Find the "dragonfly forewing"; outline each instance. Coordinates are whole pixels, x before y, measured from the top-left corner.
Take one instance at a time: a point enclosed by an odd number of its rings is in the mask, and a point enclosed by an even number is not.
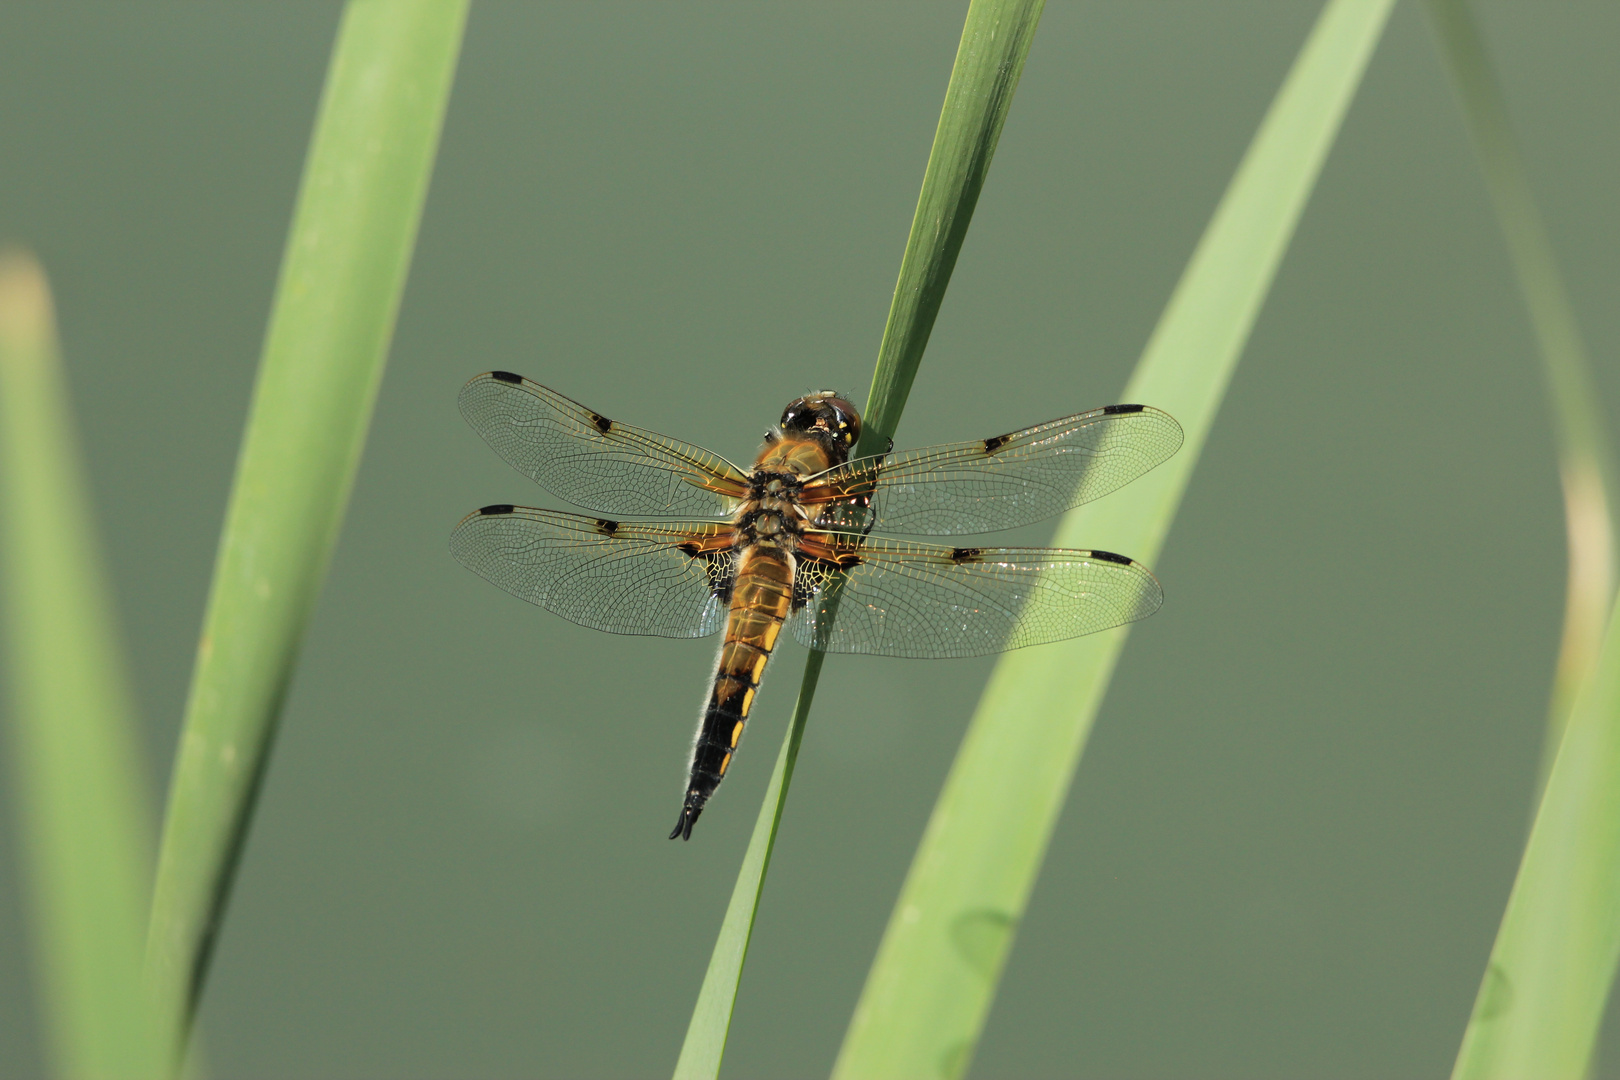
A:
[[[1116,405],[1048,422],[993,438],[924,448],[895,456],[856,459],[806,483],[804,502],[826,504],[818,523],[821,527],[848,531],[932,535],[989,533],[1041,521],[1118,489],[1168,459],[1184,441],[1181,427],[1166,413],[1146,406]]]
[[[564,500],[600,513],[632,515],[725,518],[748,491],[747,475],[727,460],[707,450],[607,418],[535,382],[504,372],[490,372],[470,380],[460,393],[459,406],[467,421],[509,464]]]

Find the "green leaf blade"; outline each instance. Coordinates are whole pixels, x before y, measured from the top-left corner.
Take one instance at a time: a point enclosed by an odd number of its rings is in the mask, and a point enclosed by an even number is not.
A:
[[[1620,640],[1612,611],[1615,571],[1612,454],[1588,352],[1478,28],[1462,0],[1432,0],[1426,5],[1490,194],[1535,335],[1559,452],[1570,556],[1565,619],[1549,708],[1538,811],[1452,1074],[1458,1080],[1529,1076],[1576,1079],[1587,1075],[1620,952],[1620,687]]]
[[[884,332],[855,456],[884,452],[896,428],[956,262],[1037,27],[1044,0],[973,0],[969,7]],[[825,655],[812,650],[778,759],[717,939],[674,1074],[677,1080],[709,1080],[718,1076],[743,967],[797,753]]]
[[[306,163],[222,536],[165,819],[148,941],[147,975],[174,1040],[184,1039],[224,908],[305,627],[325,573],[363,444],[407,272],[465,21],[466,0],[355,0],[344,11]]]
[[[1044,0],[975,0],[970,4],[887,320],[855,457],[884,452],[896,429],[968,229],[1043,10]]]
[[[0,516],[4,537],[5,625],[13,795],[22,832],[25,873],[49,1050],[55,1075],[66,1078],[158,1077],[167,1071],[142,990],[141,954],[152,858],[150,806],[132,698],[71,418],[44,274],[29,256],[0,252]]]
[[[960,1076],[968,1066],[1055,823],[1129,628],[1121,628],[1074,641],[1006,655],[996,667],[929,821],[860,998],[833,1073],[842,1080]],[[1055,544],[1085,548],[1099,534],[1132,558],[1152,563],[1163,544],[1230,378],[1325,158],[1388,18],[1390,0],[1333,0],[1324,9],[1237,171],[1125,390],[1123,400],[1162,407],[1182,424],[1187,439],[1180,453],[1141,481],[1064,517]]]
[[[1555,757],[1578,690],[1596,666],[1615,585],[1615,498],[1612,449],[1588,350],[1544,222],[1480,31],[1463,0],[1429,0],[1426,8],[1476,152],[1525,304],[1539,355],[1556,440],[1565,507],[1569,562],[1565,619],[1552,690],[1539,779],[1543,784]]]
[[[1579,694],[1553,765],[1452,1075],[1453,1080],[1504,1080],[1529,1076],[1544,1080],[1579,1080],[1587,1075],[1620,954],[1620,623],[1612,612],[1597,668]]]

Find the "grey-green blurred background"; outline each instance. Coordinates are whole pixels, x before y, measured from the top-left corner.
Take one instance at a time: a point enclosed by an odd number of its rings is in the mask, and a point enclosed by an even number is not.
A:
[[[446,554],[447,531],[465,511],[497,500],[557,505],[488,451],[454,409],[460,383],[491,366],[518,370],[606,413],[745,459],[790,396],[827,386],[864,397],[965,5],[553,5],[476,3],[395,345],[344,534],[300,667],[201,1016],[216,1077],[658,1077],[671,1068],[796,687],[803,650],[781,649],[738,765],[689,845],[665,841],[713,645],[598,635],[523,604],[467,573]],[[1058,829],[973,1070],[976,1077],[1442,1077],[1448,1070],[1509,888],[1525,827],[1562,604],[1564,547],[1552,443],[1526,317],[1422,11],[1399,6],[1300,226],[1158,566],[1166,607],[1133,633]],[[34,245],[54,276],[71,379],[147,727],[155,792],[168,769],[227,487],[337,5],[9,5],[0,15],[0,236]],[[900,446],[975,437],[1112,401],[1318,7],[1315,2],[1074,3],[1051,2],[901,430]],[[727,1077],[824,1076],[923,823],[991,663],[835,659],[826,665],[732,1027]],[[1608,399],[1618,396],[1620,8],[1496,0],[1479,10]],[[43,1074],[10,818],[0,833],[0,1073]],[[1620,1039],[1610,1037],[1603,1076],[1620,1076]]]

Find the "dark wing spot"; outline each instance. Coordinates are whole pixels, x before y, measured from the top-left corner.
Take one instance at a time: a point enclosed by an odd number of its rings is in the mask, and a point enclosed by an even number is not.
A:
[[[490,377],[498,381],[514,384],[518,384],[522,382],[521,376],[505,371],[494,371],[490,373]]]
[[[678,550],[690,557],[696,558],[701,553],[701,548],[699,544],[693,541],[688,541],[678,546]]]
[[[482,515],[491,516],[503,515],[512,513],[515,508],[513,504],[493,504],[481,508],[478,512]]]
[[[597,519],[596,524],[597,529],[601,534],[612,537],[617,532],[620,526],[619,522],[607,519]]]
[[[1010,437],[1006,435],[1002,435],[984,439],[984,449],[986,453],[993,453],[1006,443]]]
[[[703,554],[705,569],[711,593],[722,601],[729,603],[735,580],[735,565],[730,551],[711,551]]]
[[[1133,560],[1127,557],[1111,552],[1099,550],[1092,550],[1089,554],[1094,558],[1103,561],[1126,565],[1132,564]]]
[[[814,600],[821,591],[839,571],[841,564],[837,562],[818,559],[806,559],[799,563],[794,580],[794,594],[791,608],[796,612]]]
[[[959,565],[976,562],[981,560],[983,552],[981,548],[975,547],[971,548],[957,548],[952,551],[951,556],[952,561]]]
[[[599,431],[605,434],[611,430],[612,426],[612,421],[598,414],[591,412],[590,414],[592,421]]]
[[[1118,404],[1106,406],[1102,409],[1103,413],[1108,415],[1138,413],[1144,411],[1144,406],[1137,404]]]

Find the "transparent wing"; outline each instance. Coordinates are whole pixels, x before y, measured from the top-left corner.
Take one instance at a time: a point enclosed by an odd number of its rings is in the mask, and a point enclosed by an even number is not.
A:
[[[508,592],[581,625],[618,634],[689,638],[710,635],[723,626],[727,607],[721,597],[729,593],[734,572],[731,527],[711,522],[618,522],[530,508],[496,504],[463,518],[451,536],[451,552],[462,564]]]
[[[801,561],[796,587],[805,606],[793,617],[793,633],[802,644],[824,651],[918,658],[971,657],[1076,637],[1145,618],[1162,604],[1162,590],[1148,569],[1129,559],[1109,552],[1042,548],[957,548],[873,539],[858,542],[848,537],[832,544],[836,560]]]
[[[510,464],[562,499],[601,513],[685,517],[724,517],[734,501],[747,495],[748,479],[735,465],[706,450],[608,419],[550,389],[511,373],[496,371],[477,376],[468,382],[458,398],[461,412],[476,431]]]
[[[930,447],[887,458],[860,458],[808,480],[801,498],[803,502],[827,504],[818,524],[824,528],[932,535],[992,532],[1043,520],[1117,489],[1169,458],[1181,445],[1184,433],[1174,419],[1160,410],[1138,405],[1114,405],[979,441]]]

